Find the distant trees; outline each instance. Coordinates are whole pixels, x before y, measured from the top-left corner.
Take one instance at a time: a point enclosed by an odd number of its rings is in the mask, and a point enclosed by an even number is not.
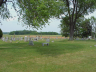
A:
[[[11,35],[15,35],[13,34],[18,35],[28,35],[26,34],[33,35],[58,35],[58,33],[56,32],[40,32],[34,31],[24,30],[22,31],[13,31],[8,34]]]

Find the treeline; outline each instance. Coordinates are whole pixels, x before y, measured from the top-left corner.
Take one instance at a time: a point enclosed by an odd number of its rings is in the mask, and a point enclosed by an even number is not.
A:
[[[25,34],[32,35],[58,35],[58,33],[56,32],[40,32],[28,30],[24,30],[22,31],[13,31],[8,34],[11,35],[15,35],[13,34],[18,35],[27,35]]]
[[[3,34],[9,34],[9,32],[3,32]]]

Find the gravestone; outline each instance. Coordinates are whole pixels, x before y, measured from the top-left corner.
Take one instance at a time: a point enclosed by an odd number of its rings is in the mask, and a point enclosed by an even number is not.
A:
[[[53,40],[52,42],[54,42]]]
[[[19,40],[18,36],[17,39],[18,40]]]
[[[38,41],[38,36],[36,37],[37,39]]]
[[[46,42],[41,44],[43,45],[41,46],[44,46],[45,43],[48,47],[50,40],[51,39],[46,39]]]
[[[15,42],[15,38],[13,38],[14,40]]]
[[[4,38],[3,36],[2,41],[5,41],[5,37]]]
[[[9,41],[8,40],[8,37],[6,37],[5,42]]]
[[[50,42],[50,39],[46,39],[46,42]]]
[[[96,37],[95,40],[96,42]]]
[[[20,40],[21,40],[22,42],[23,38],[22,36]]]
[[[27,36],[25,36],[24,39],[24,41],[27,41]]]
[[[41,39],[39,35],[38,38],[39,41]]]
[[[88,36],[88,39],[92,39],[92,36]]]
[[[84,40],[84,38],[81,38],[81,40]]]
[[[36,38],[38,37],[34,38],[34,42],[35,41],[39,40]]]
[[[57,35],[56,38],[57,39],[58,39]]]
[[[29,45],[34,45],[33,41],[29,40]]]
[[[79,38],[76,38],[76,40],[79,40]]]
[[[39,39],[42,39],[42,35],[41,38]]]
[[[28,38],[28,42],[30,40],[29,36]]]
[[[32,42],[32,37],[30,39]]]
[[[12,40],[12,35],[11,38],[10,40]]]
[[[12,42],[14,40],[13,36],[12,38]]]

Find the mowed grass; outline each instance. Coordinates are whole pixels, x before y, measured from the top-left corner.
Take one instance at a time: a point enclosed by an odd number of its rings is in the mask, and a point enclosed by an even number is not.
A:
[[[44,40],[39,40],[38,42],[34,42],[34,46],[32,46],[28,45],[28,42],[21,41],[17,42],[18,41],[13,41],[12,43],[8,42],[4,42],[0,40],[0,72],[96,72],[96,47],[93,45],[96,45],[96,41],[92,40],[84,41],[69,41],[65,39],[66,40],[60,39],[55,40],[54,38],[54,42],[50,42],[53,40],[50,40],[49,46],[42,46],[42,44],[40,44],[44,42]]]

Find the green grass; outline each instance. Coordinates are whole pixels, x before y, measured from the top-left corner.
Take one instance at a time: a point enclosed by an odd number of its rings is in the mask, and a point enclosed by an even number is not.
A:
[[[44,42],[44,40],[41,40],[37,42],[34,42],[34,46],[32,46],[28,45],[28,42],[25,42],[21,41],[17,43],[17,41],[13,41],[12,43],[8,42],[4,42],[0,40],[0,72],[96,72],[96,47],[93,45],[96,45],[96,41],[92,40],[86,41],[71,41],[58,39],[53,41],[55,42],[53,44],[50,40],[49,46],[42,46],[42,44],[40,44]]]

